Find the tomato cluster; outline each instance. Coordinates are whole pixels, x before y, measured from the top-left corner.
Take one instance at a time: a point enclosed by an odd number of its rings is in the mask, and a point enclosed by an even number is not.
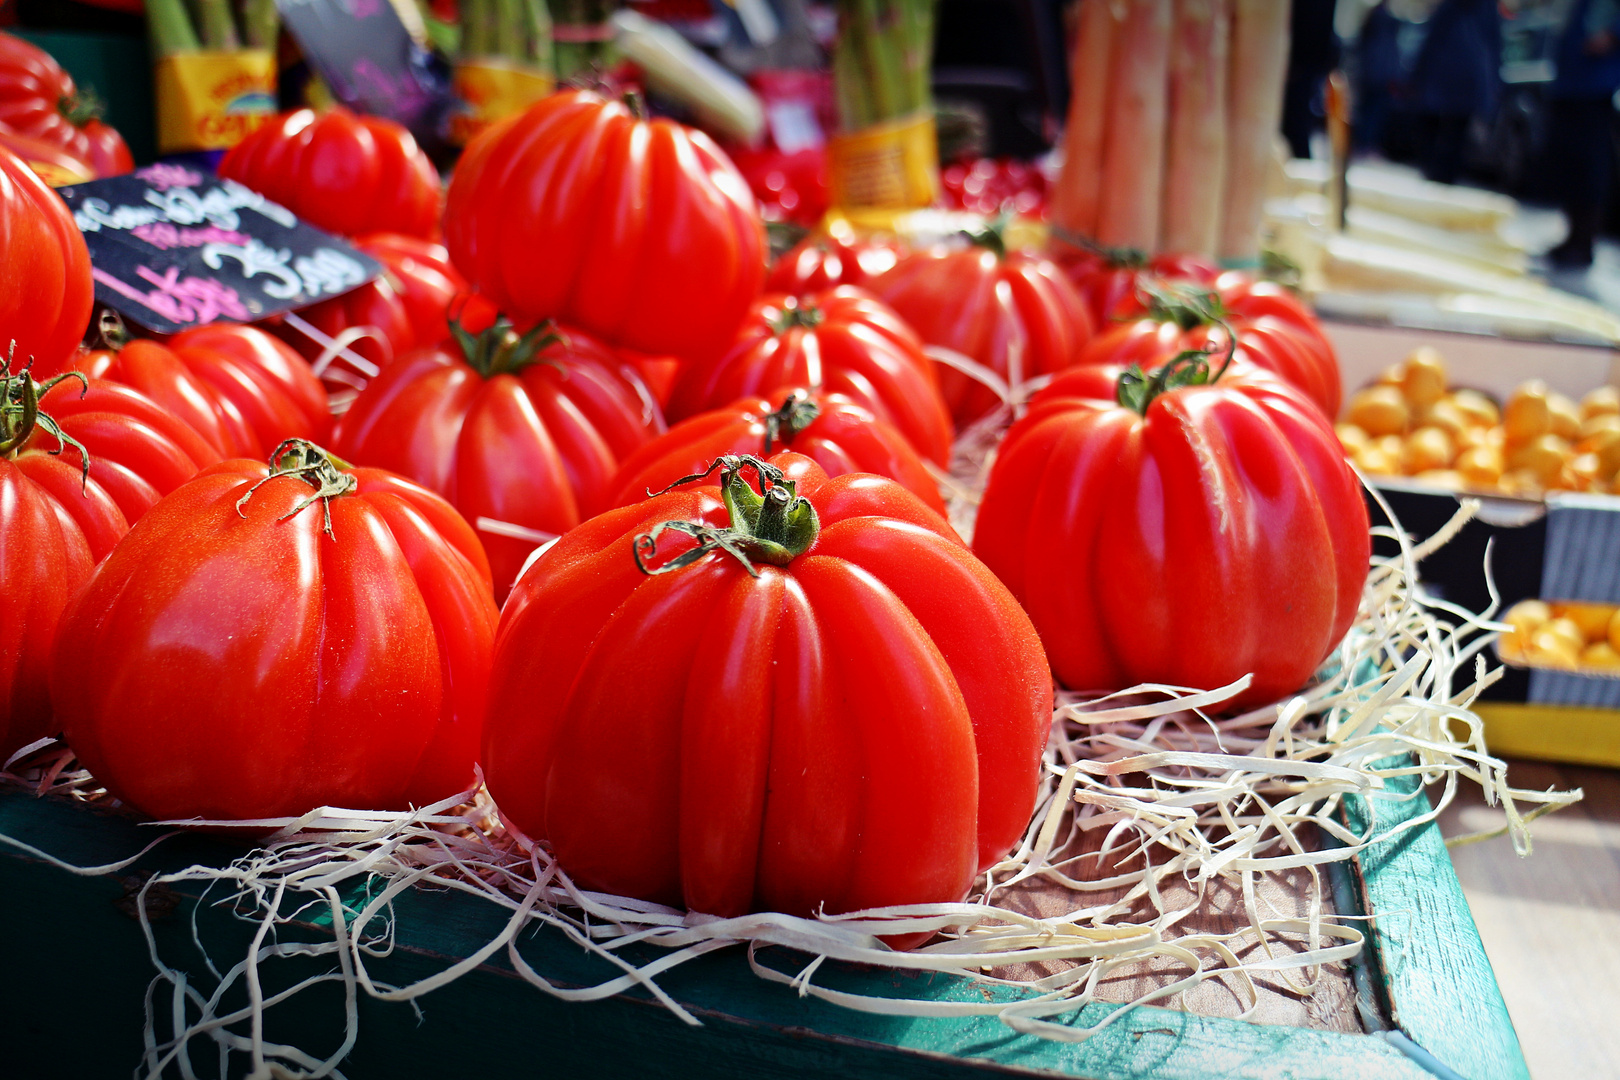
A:
[[[286,115],[233,149],[222,170],[352,239],[388,268],[378,281],[265,326],[217,325],[130,341],[102,319],[95,348],[75,348],[91,316],[89,257],[62,203],[25,167],[0,150],[0,334],[18,343],[0,377],[0,757],[59,731],[108,790],[142,813],[164,818],[271,819],[332,805],[398,810],[463,795],[480,767],[506,824],[549,846],[578,885],[727,916],[765,909],[799,913],[957,900],[1022,837],[1034,805],[1055,688],[1117,690],[1142,681],[1212,687],[1253,675],[1238,705],[1263,704],[1300,688],[1347,630],[1368,564],[1367,516],[1327,418],[1339,386],[1331,347],[1307,310],[1283,290],[1188,260],[1051,259],[1009,247],[999,228],[919,247],[845,232],[806,239],[767,274],[760,211],[735,167],[705,135],[586,91],[565,90],[479,135],[447,189],[398,125],[339,112]],[[1000,443],[970,544],[949,521],[940,483],[958,447]],[[998,165],[974,191],[1018,204],[1036,181]]]

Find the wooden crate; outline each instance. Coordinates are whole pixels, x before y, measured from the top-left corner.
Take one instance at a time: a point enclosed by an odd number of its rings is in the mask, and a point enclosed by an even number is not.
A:
[[[1254,1024],[1144,1006],[1082,1044],[1019,1035],[994,1018],[896,1018],[848,1011],[758,980],[738,947],[703,956],[661,976],[659,984],[703,1022],[689,1027],[643,992],[587,1004],[562,1002],[521,981],[501,955],[420,1001],[420,1020],[408,1005],[359,998],[360,1038],[341,1068],[348,1078],[471,1075],[937,1078],[999,1075],[1169,1080],[1213,1080],[1220,1077],[1375,1080],[1456,1075],[1478,1080],[1527,1078],[1518,1043],[1436,826],[1431,823],[1364,853],[1336,882],[1338,908],[1376,915],[1367,950],[1353,968],[1360,1014],[1381,1033],[1357,1034]],[[200,863],[222,865],[243,852],[222,840],[193,834],[162,843],[122,877],[77,877],[0,842],[0,905],[8,978],[0,981],[0,1031],[6,1034],[7,1075],[21,1078],[127,1076],[140,1060],[143,1000],[154,971],[128,895],[148,875]],[[402,985],[442,969],[495,937],[506,915],[457,893],[416,889],[399,899],[396,949],[370,966],[374,978]],[[68,802],[0,789],[0,831],[80,866],[113,862],[140,850],[154,830]],[[216,959],[244,956],[254,927],[182,890],[170,896],[174,909],[152,923],[161,956],[203,964],[190,941],[191,925]],[[817,980],[846,990],[936,1000],[1012,999],[1016,992],[963,979],[827,964]],[[343,1002],[331,986],[314,988],[267,1012],[265,1036],[324,1057],[342,1042]],[[526,938],[524,957],[559,985],[589,985],[603,978],[604,969],[556,932]],[[1384,827],[1427,810],[1421,798],[1408,802],[1350,800],[1350,825],[1361,828],[1371,812]],[[193,1056],[201,1076],[214,1074],[213,1045],[200,1041]],[[1078,1020],[1094,1024],[1113,1007],[1092,1004]],[[312,919],[311,941],[324,936]]]

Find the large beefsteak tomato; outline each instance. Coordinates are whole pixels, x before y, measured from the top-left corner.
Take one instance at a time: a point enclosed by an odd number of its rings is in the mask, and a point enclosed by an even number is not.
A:
[[[1145,380],[1126,378],[1117,401],[1096,399],[1093,369],[1070,369],[1037,394],[1001,446],[977,518],[973,548],[1019,598],[1040,631],[1059,681],[1072,689],[1111,690],[1147,682],[1216,689],[1252,672],[1255,680],[1236,704],[1269,702],[1302,686],[1343,637],[1357,609],[1370,555],[1368,516],[1357,479],[1346,463],[1330,422],[1300,393],[1265,370],[1227,371],[1211,382],[1205,360],[1185,355]]]
[[[832,478],[801,455],[783,454],[768,462],[724,458],[721,487],[690,485],[602,515],[568,534],[538,559],[514,590],[498,631],[482,763],[502,818],[552,847],[562,867],[582,886],[726,916],[764,909],[797,914],[959,900],[978,872],[1002,857],[1027,827],[1051,714],[1051,681],[1039,642],[1024,612],[943,520],[894,482],[866,474]]]
[[[560,535],[608,504],[613,477],[622,458],[664,429],[659,409],[610,349],[583,333],[539,327],[521,338],[504,319],[475,337],[458,330],[457,340],[406,355],[369,383],[338,422],[333,449],[349,460],[398,472],[447,497],[478,529],[493,568],[498,598],[504,599],[525,559],[546,537]]]
[[[941,465],[949,464],[952,439],[950,419],[932,367],[915,332],[891,309],[860,288],[845,285],[811,297],[767,295],[755,303],[730,349],[716,361],[687,363],[681,372],[669,400],[669,416],[678,420],[726,406],[742,397],[773,393],[780,387],[802,387],[847,395],[900,430],[921,455]]]
[[[975,236],[973,244],[965,248],[940,246],[906,255],[893,269],[871,282],[870,289],[894,308],[927,344],[946,347],[971,359],[1014,387],[1035,376],[1053,373],[1076,362],[1093,332],[1091,319],[1078,293],[1054,263],[1036,254],[1006,250],[994,228]],[[940,384],[957,428],[965,427],[994,409],[1001,400],[993,389],[965,372],[939,365]]]
[[[779,258],[772,267],[765,283],[766,292],[803,296],[823,292],[839,285],[863,286],[895,265],[904,250],[898,241],[891,238],[858,237],[848,230],[837,230],[808,236]]]
[[[0,148],[0,356],[12,356],[18,369],[33,362],[42,375],[60,374],[87,329],[93,300],[93,284],[87,246],[65,203],[23,161]]]
[[[648,354],[711,358],[726,347],[762,285],[766,247],[763,227],[748,186],[724,153],[703,133],[665,119],[641,120],[624,105],[587,91],[568,90],[553,95],[484,131],[468,148],[448,186],[444,237],[455,263],[475,286],[519,323],[552,318],[610,341]]]
[[[226,153],[219,166],[219,176],[235,180],[284,206],[316,227],[351,237],[385,230],[430,238],[437,231],[442,192],[437,171],[405,126],[386,118],[355,114],[336,106],[320,115],[307,108],[283,114],[259,127]]]
[[[97,118],[100,108],[79,93],[72,79],[50,54],[37,46],[13,35],[0,33],[0,127],[62,148],[78,159],[88,162],[100,178],[132,171],[134,164],[129,149],[117,131]]]
[[[220,463],[170,495],[124,538],[63,618],[52,662],[52,700],[71,747],[111,792],[153,818],[238,819],[297,815],[322,805],[391,810],[442,798],[470,785],[483,716],[489,656],[497,616],[476,538],[450,507],[430,491],[379,470],[344,470],[308,443],[276,448],[276,469],[242,459]]]

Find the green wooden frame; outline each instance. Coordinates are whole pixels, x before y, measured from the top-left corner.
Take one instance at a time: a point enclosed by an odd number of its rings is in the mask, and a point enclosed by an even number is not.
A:
[[[1016,1034],[994,1018],[908,1019],[854,1013],[757,979],[738,948],[703,956],[659,978],[660,985],[704,1023],[689,1027],[643,992],[587,1004],[563,1002],[526,985],[499,957],[419,1001],[421,1017],[408,1005],[360,999],[360,1039],[341,1068],[348,1078],[468,1075],[939,1078],[1003,1075],[1124,1080],[1210,1080],[1227,1077],[1382,1080],[1459,1076],[1472,1080],[1529,1080],[1518,1042],[1437,828],[1432,822],[1365,852],[1338,882],[1339,902],[1376,917],[1371,942],[1356,972],[1365,1024],[1396,1031],[1353,1035],[1208,1018],[1145,1005],[1084,1043],[1067,1044]],[[8,977],[0,980],[0,1027],[10,1076],[126,1076],[140,1060],[143,999],[154,972],[123,892],[146,875],[204,862],[222,864],[241,852],[216,838],[185,836],[160,845],[125,879],[77,877],[0,843],[0,917]],[[414,890],[397,900],[397,945],[392,955],[369,966],[374,978],[402,984],[438,971],[493,938],[506,915],[454,892]],[[130,822],[13,790],[0,792],[0,831],[78,865],[104,864],[134,854],[153,834]],[[324,1056],[340,1045],[343,1005],[334,987],[315,987],[269,1012],[265,1036]],[[955,1001],[1017,995],[956,976],[929,976],[828,964],[817,979],[854,991]],[[594,984],[605,969],[557,933],[543,930],[523,945],[525,958],[559,984]],[[215,957],[243,956],[252,928],[215,907],[196,908],[199,933]],[[179,912],[153,923],[164,958],[197,956],[189,940],[194,894],[180,896]],[[1349,824],[1360,829],[1373,812],[1384,826],[1427,811],[1422,794],[1408,801],[1350,799]],[[215,1067],[212,1047],[203,1040],[192,1054],[203,1076]],[[1096,1023],[1112,1006],[1094,1005],[1081,1012],[1080,1023]]]

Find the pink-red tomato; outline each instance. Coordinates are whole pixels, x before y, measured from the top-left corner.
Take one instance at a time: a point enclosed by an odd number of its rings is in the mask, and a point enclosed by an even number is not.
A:
[[[219,166],[219,176],[239,182],[280,204],[319,228],[350,237],[387,230],[430,238],[437,230],[442,197],[441,184],[434,166],[404,126],[386,118],[354,114],[339,106],[318,114],[308,108],[283,114],[259,127],[226,153]]]
[[[665,119],[641,120],[622,104],[585,91],[567,89],[483,131],[466,150],[449,185],[444,224],[446,242],[455,263],[476,287],[519,324],[550,318],[583,329],[611,343],[651,354],[711,358],[728,344],[763,283],[766,245],[762,223],[746,183],[725,155],[705,134]]]
[[[1146,682],[1212,689],[1252,673],[1254,682],[1233,704],[1259,705],[1299,689],[1342,639],[1357,610],[1370,553],[1367,509],[1329,421],[1296,390],[1264,370],[1229,371],[1212,384],[1173,387],[1151,399],[1144,411],[1098,397],[1094,369],[1067,370],[1037,395],[1001,445],[977,518],[973,548],[1017,596],[1040,631],[1058,680],[1074,690],[1115,690]]]
[[[36,173],[9,151],[0,148],[0,357],[12,354],[16,371],[32,362],[36,378],[44,379],[64,371],[88,325],[94,295],[88,248],[65,203]]]
[[[768,488],[754,466],[732,458],[721,483],[694,484],[599,516],[567,534],[534,563],[511,595],[498,630],[482,764],[502,818],[551,848],[563,869],[581,886],[729,917],[760,909],[806,915],[887,905],[955,901],[1021,837],[1033,808],[1053,700],[1046,660],[1027,616],[942,519],[892,480],[857,473],[832,479],[801,455],[776,455]],[[744,560],[671,528],[646,539],[670,520],[722,531]],[[634,747],[637,767],[626,769],[626,747]]]
[[[482,721],[490,650],[497,615],[475,537],[445,502],[417,485],[374,469],[344,472],[306,444],[291,450],[305,471],[280,471],[241,458],[218,464],[167,497],[112,552],[63,618],[53,656],[51,698],[70,745],[110,792],[155,818],[245,819],[297,815],[322,805],[398,810],[450,796],[470,785]]]
[[[328,437],[332,422],[323,388],[306,363],[288,346],[256,327],[221,323],[187,330],[171,338],[166,344],[194,376],[210,385],[220,399],[229,399],[258,440],[247,453],[262,458],[284,439],[299,438],[321,441]]]
[[[1105,330],[1113,322],[1140,314],[1146,306],[1151,291],[1165,287],[1189,284],[1205,288],[1213,286],[1221,273],[1218,266],[1197,255],[1165,253],[1148,257],[1134,252],[1108,255],[1086,252],[1061,261],[1064,271],[1080,293],[1099,331]]]
[[[802,299],[778,294],[763,296],[752,308],[729,350],[717,360],[688,362],[681,372],[669,399],[668,416],[678,420],[728,405],[742,397],[773,393],[780,387],[801,387],[846,395],[898,429],[922,456],[943,466],[949,462],[952,438],[950,420],[932,367],[915,332],[891,309],[860,288],[845,286]]]
[[[404,306],[417,344],[428,345],[442,342],[450,336],[448,319],[451,306],[456,297],[469,291],[470,285],[450,261],[445,245],[398,233],[373,233],[353,239],[355,246],[383,263],[388,280]]]
[[[863,286],[895,265],[904,249],[892,238],[858,238],[847,232],[809,235],[775,262],[765,283],[766,292],[803,296],[822,292],[840,285]]]
[[[93,176],[105,177],[131,171],[134,161],[120,133],[95,117],[99,110],[80,96],[73,81],[52,56],[40,47],[10,34],[0,33],[0,128],[56,146],[91,165]]]

